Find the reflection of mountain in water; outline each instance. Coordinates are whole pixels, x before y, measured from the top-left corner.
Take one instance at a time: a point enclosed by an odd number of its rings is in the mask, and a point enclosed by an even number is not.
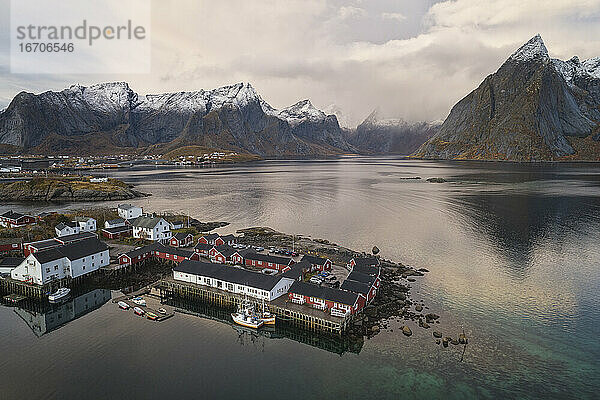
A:
[[[46,303],[31,303],[22,305],[14,309],[15,313],[20,316],[31,329],[35,335],[39,337],[57,329],[74,320],[90,312],[99,308],[111,299],[111,294],[110,290],[104,289],[95,289],[95,290],[78,296],[59,304],[54,305]]]
[[[598,219],[593,214],[600,206],[600,200],[596,197],[570,196],[566,194],[519,193],[485,192],[478,191],[472,194],[463,193],[452,195],[450,201],[452,210],[466,217],[465,221],[477,232],[484,234],[497,249],[515,275],[522,276],[531,267],[534,248],[550,237],[554,247],[578,247],[577,243],[569,243],[575,239],[586,241],[591,232],[597,232]]]
[[[180,312],[214,320],[231,325],[238,332],[241,340],[243,335],[248,335],[252,338],[259,335],[265,338],[272,339],[277,339],[286,338],[334,353],[341,355],[348,352],[359,354],[364,344],[364,339],[328,335],[300,329],[285,323],[285,321],[278,320],[276,327],[262,327],[258,331],[254,330],[246,329],[235,324],[231,319],[232,308],[224,308],[198,300],[190,301],[178,298],[171,298],[165,303],[176,308]],[[239,341],[243,344],[243,340]]]

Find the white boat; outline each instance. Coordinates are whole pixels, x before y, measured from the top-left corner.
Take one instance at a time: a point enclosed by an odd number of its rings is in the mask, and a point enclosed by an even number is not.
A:
[[[125,303],[127,302],[120,301],[119,300],[118,305],[121,309],[128,310],[130,308],[129,304]]]
[[[255,316],[244,312],[236,312],[231,314],[233,321],[238,324],[242,326],[257,329],[263,325],[263,321]]]
[[[248,302],[245,301],[239,305],[237,312],[231,314],[233,321],[238,324],[245,327],[257,329],[261,327],[264,323],[253,310]]]
[[[136,297],[132,299],[132,303],[133,302],[138,305],[142,306],[146,306],[146,302],[143,298],[139,297]]]
[[[48,296],[49,301],[54,302],[64,298],[69,295],[71,289],[67,288],[60,288],[55,292],[53,293]]]
[[[135,314],[138,315],[142,316],[144,315],[144,311],[140,308],[138,307],[134,307],[134,309],[133,309]]]

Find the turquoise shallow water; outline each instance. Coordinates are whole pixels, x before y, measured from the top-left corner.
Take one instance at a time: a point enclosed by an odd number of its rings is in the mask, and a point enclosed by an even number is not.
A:
[[[0,307],[0,366],[5,372],[0,378],[1,398],[76,398],[83,392],[98,398],[154,398],[174,396],[216,398],[263,397],[312,398],[596,398],[600,387],[600,312],[597,307],[600,296],[600,179],[596,165],[531,165],[461,162],[453,163],[358,157],[324,161],[274,161],[209,169],[139,168],[115,174],[154,196],[136,201],[149,209],[184,211],[201,220],[224,220],[233,223],[221,230],[227,233],[243,227],[261,225],[281,230],[326,238],[353,249],[368,250],[376,243],[384,256],[432,271],[413,285],[412,294],[443,319],[438,329],[455,336],[464,329],[471,340],[466,349],[458,346],[445,349],[435,345],[430,332],[414,327],[411,339],[400,334],[397,323],[352,351],[335,342],[308,343],[292,332],[243,340],[226,322],[182,314],[160,325],[134,319],[107,302],[39,338],[13,308]],[[3,205],[0,210],[74,208],[83,205]],[[401,177],[445,177],[449,182],[440,185]],[[37,385],[28,384],[31,365],[42,371]]]

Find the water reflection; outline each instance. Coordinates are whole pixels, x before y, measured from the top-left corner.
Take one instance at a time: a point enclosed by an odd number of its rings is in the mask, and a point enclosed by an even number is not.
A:
[[[242,327],[234,323],[231,319],[231,313],[234,309],[220,307],[216,305],[196,300],[191,301],[186,299],[178,298],[170,298],[164,303],[177,308],[176,312],[213,320],[229,325],[238,332],[238,344],[243,345],[251,344],[254,345],[264,345],[264,339],[290,339],[317,348],[341,355],[348,352],[356,354],[359,354],[364,344],[364,338],[351,338],[347,336],[328,335],[296,328],[278,319],[276,326],[266,326],[262,327],[258,330]]]
[[[104,289],[95,289],[89,292],[75,296],[59,304],[51,304],[47,302],[39,302],[31,300],[25,302],[14,308],[14,312],[25,322],[36,336],[40,337],[58,329],[75,320],[99,308],[111,299],[111,294],[110,290]]]

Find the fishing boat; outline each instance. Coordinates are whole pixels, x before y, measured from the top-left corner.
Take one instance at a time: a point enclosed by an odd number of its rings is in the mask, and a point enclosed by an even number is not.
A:
[[[127,303],[123,301],[119,301],[118,304],[119,308],[123,309],[124,310],[128,310],[130,307],[128,303],[127,305]]]
[[[69,295],[71,289],[67,288],[59,288],[57,291],[49,295],[48,298],[50,302],[55,302],[60,300],[64,298]]]
[[[158,315],[152,312],[147,312],[146,315],[148,319],[152,320],[156,320],[160,317]]]
[[[245,327],[257,329],[261,327],[264,323],[261,319],[256,316],[252,309],[251,309],[247,303],[242,303],[238,308],[237,312],[231,314],[232,318],[235,323]]]
[[[158,309],[159,313],[163,314],[167,314],[167,310],[163,308],[160,308]]]
[[[132,303],[133,302],[138,305],[142,306],[146,306],[146,301],[141,297],[136,297],[132,299]]]
[[[275,325],[276,321],[276,318],[274,314],[272,314],[268,311],[266,311],[264,300],[263,300],[261,309],[260,310],[258,314],[259,319],[262,320],[265,325]]]
[[[144,311],[140,308],[136,306],[133,310],[136,315],[142,316],[144,315]]]

